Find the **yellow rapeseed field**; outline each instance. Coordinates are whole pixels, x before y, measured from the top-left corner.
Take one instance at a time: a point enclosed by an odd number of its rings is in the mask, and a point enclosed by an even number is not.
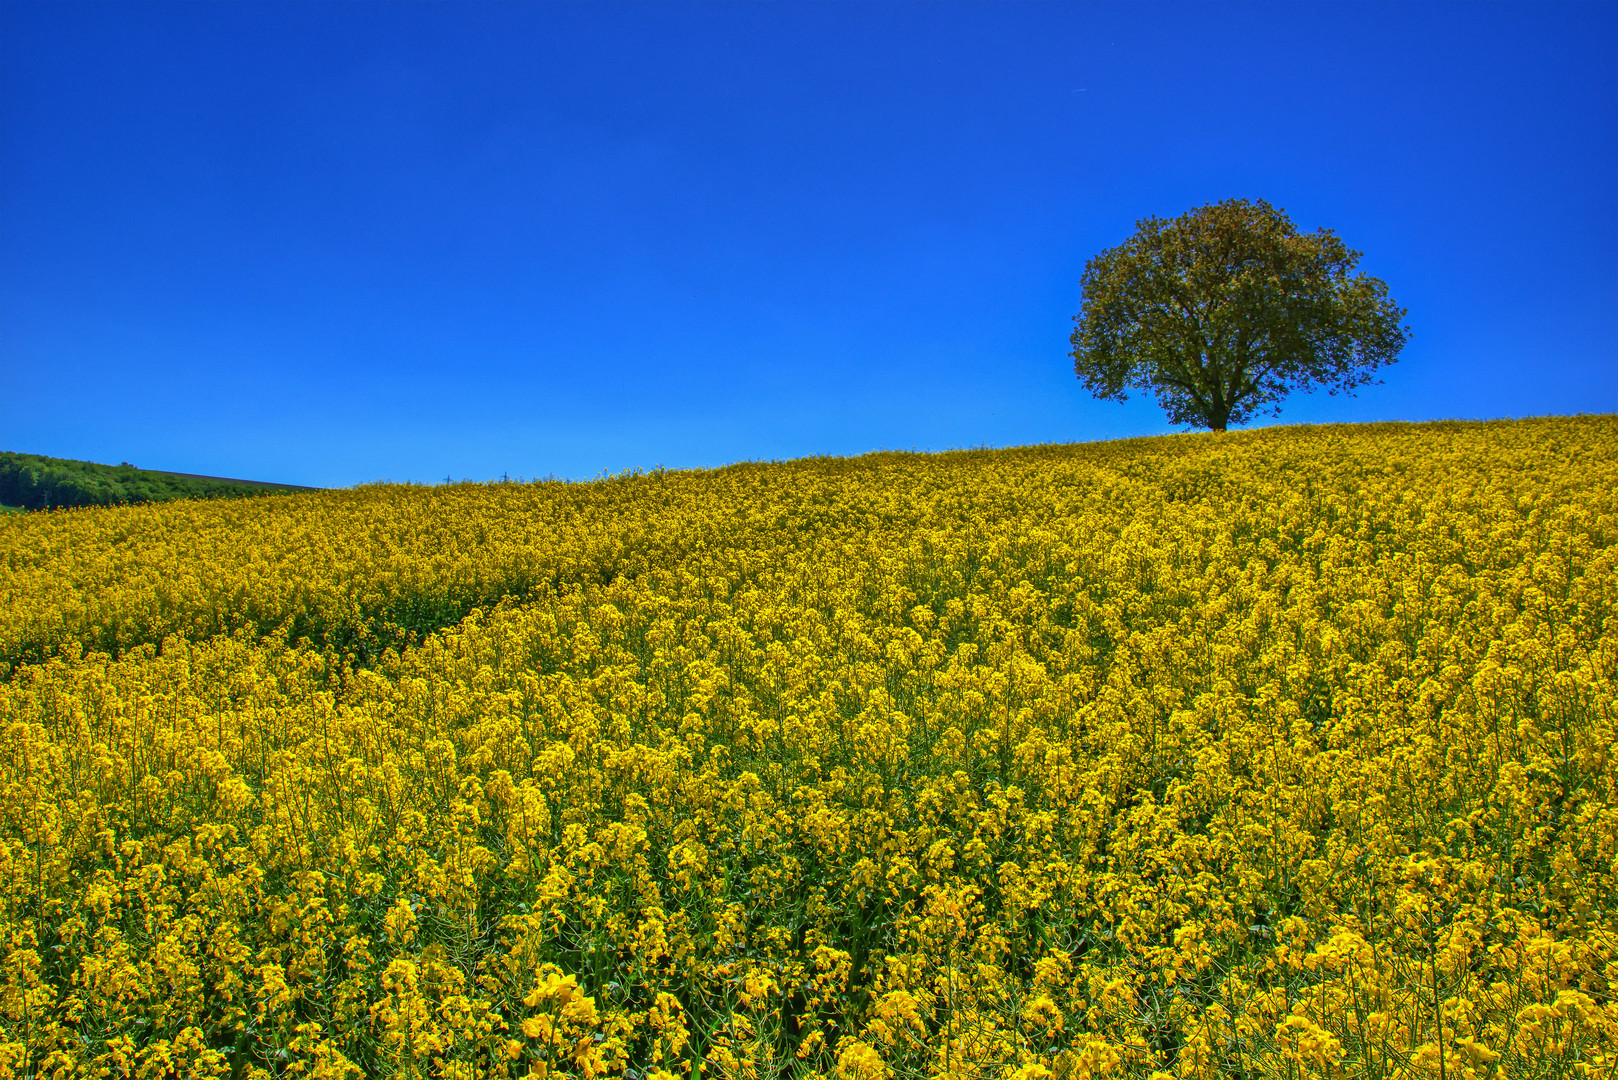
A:
[[[0,1077],[761,1077],[1522,1078],[1618,1075],[1618,417],[1507,422],[1291,428],[1018,450],[811,460],[567,483],[364,487],[343,492],[10,516],[0,532]]]

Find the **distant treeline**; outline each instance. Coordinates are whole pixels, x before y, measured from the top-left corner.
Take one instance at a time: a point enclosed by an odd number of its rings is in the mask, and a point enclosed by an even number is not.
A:
[[[154,502],[185,498],[215,498],[311,489],[294,486],[146,470],[124,463],[116,466],[29,454],[0,451],[0,505],[34,510]]]

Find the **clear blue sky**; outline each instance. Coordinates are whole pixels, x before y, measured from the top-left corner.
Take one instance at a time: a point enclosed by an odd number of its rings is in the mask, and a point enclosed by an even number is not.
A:
[[[868,451],[1087,440],[1170,430],[1152,401],[1095,402],[1077,384],[1066,352],[1085,259],[1126,239],[1137,221],[1230,197],[1266,198],[1304,229],[1334,228],[1408,310],[1413,339],[1384,382],[1352,399],[1293,397],[1280,422],[1508,416],[1618,410],[1618,4],[1281,4],[42,4],[0,3],[0,448],[176,470],[315,484],[555,475]]]

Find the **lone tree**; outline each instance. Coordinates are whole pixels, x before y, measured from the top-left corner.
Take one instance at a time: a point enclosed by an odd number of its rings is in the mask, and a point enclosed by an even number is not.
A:
[[[1171,422],[1223,431],[1261,412],[1279,415],[1279,403],[1290,391],[1325,387],[1333,396],[1372,381],[1375,368],[1393,363],[1410,334],[1399,322],[1407,312],[1392,301],[1382,280],[1352,272],[1362,253],[1349,249],[1330,229],[1302,235],[1284,212],[1261,200],[1232,199],[1203,206],[1172,220],[1146,217],[1129,240],[1090,259],[1082,279],[1082,307],[1071,339],[1076,375],[1097,398],[1124,401],[1131,389],[1154,391]]]

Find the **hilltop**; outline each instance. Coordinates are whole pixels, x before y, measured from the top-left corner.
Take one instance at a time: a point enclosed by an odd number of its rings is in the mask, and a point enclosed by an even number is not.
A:
[[[303,486],[136,468],[127,462],[115,465],[0,450],[0,506],[32,510],[161,502],[177,499],[234,497],[283,492],[319,490]]]

